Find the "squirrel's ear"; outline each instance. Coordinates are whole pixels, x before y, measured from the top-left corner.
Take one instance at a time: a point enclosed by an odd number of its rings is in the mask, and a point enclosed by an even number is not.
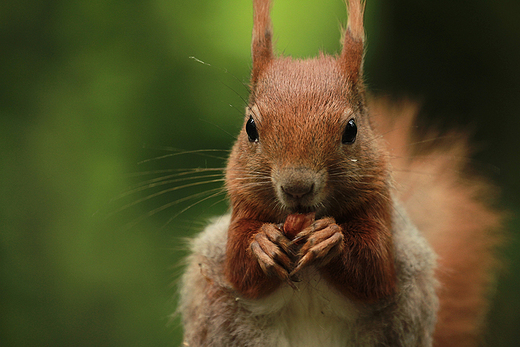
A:
[[[253,63],[251,81],[253,85],[256,81],[260,73],[269,63],[273,59],[272,36],[270,14],[271,0],[253,0],[254,20],[252,42],[252,59]]]
[[[363,16],[365,6],[365,2],[361,0],[346,0],[346,4],[348,12],[348,23],[347,28],[344,34],[343,43],[343,48],[339,60],[339,64],[346,76],[353,84],[357,83],[362,77],[362,68],[364,49],[364,39]]]

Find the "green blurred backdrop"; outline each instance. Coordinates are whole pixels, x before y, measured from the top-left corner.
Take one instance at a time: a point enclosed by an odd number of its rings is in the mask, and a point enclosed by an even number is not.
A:
[[[176,216],[204,195],[188,200],[181,199],[218,187],[220,182],[171,191],[140,202],[145,196],[192,181],[181,181],[147,190],[135,189],[125,196],[119,194],[161,174],[148,172],[178,168],[223,167],[226,151],[209,156],[186,154],[145,161],[173,153],[170,149],[228,149],[240,127],[250,65],[249,47],[253,8],[249,0],[52,1],[3,0],[0,5],[0,283],[0,346],[176,346],[182,339],[177,319],[169,319],[175,308],[175,284],[185,252],[183,238],[194,233],[210,216],[227,211],[222,196],[207,200]],[[518,236],[520,132],[520,5],[517,0],[433,1],[401,0],[369,0],[367,7],[368,50],[365,67],[368,84],[377,93],[408,96],[423,101],[424,119],[442,126],[471,127],[479,151],[475,158],[476,169],[494,179],[502,189],[502,204],[513,213],[509,225],[511,235],[503,252],[509,269],[500,273],[486,339],[489,346],[520,346],[520,247]],[[278,51],[300,57],[315,56],[320,49],[331,54],[339,50],[339,26],[347,21],[343,1],[275,0],[273,16]],[[178,203],[156,213],[148,213],[172,202]],[[196,62],[191,55],[212,66]]]

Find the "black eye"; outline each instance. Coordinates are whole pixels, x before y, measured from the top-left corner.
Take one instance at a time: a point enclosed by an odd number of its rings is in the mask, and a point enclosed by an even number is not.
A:
[[[258,142],[259,138],[258,132],[256,126],[256,125],[252,117],[250,115],[250,117],[246,124],[246,131],[250,142]]]
[[[349,120],[345,128],[344,132],[342,136],[342,143],[345,144],[351,144],[355,142],[357,133],[357,127],[354,120],[352,119],[350,120]]]

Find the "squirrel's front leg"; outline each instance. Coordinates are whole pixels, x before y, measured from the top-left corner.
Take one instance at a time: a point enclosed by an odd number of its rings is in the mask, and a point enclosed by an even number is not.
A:
[[[302,268],[312,264],[318,267],[326,279],[345,295],[362,301],[374,301],[389,295],[395,290],[396,276],[394,265],[391,234],[387,226],[373,218],[360,218],[338,225],[332,217],[318,220],[298,234],[292,242],[306,241],[300,249],[299,261],[291,275],[295,275]]]
[[[231,222],[228,234],[228,240],[226,252],[225,275],[234,288],[247,298],[259,298],[272,292],[284,281],[294,286],[289,275],[293,267],[293,263],[291,259],[290,241],[283,233],[280,226],[270,223],[247,219],[238,219]]]

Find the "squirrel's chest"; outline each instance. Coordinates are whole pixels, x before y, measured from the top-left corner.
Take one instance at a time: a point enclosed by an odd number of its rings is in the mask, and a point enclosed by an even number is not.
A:
[[[355,322],[360,313],[355,304],[334,290],[313,268],[309,268],[302,275],[302,280],[297,283],[298,292],[288,286],[284,286],[268,297],[250,304],[250,308],[254,314],[262,315],[270,321],[269,325],[272,330],[272,335],[277,347],[338,346],[349,346],[349,342],[356,333]]]

